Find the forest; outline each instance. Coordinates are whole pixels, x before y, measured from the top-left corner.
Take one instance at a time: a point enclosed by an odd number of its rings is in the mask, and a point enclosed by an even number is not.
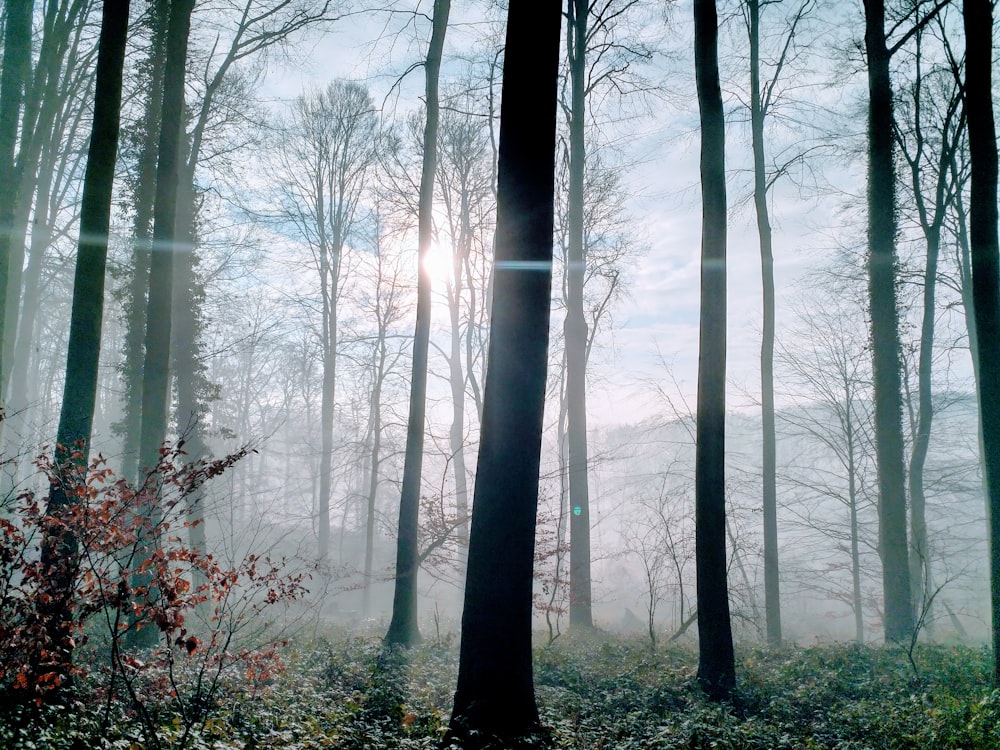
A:
[[[1000,747],[1000,262],[993,5],[989,0],[477,0],[3,0],[0,12],[0,749],[594,748],[983,749]]]

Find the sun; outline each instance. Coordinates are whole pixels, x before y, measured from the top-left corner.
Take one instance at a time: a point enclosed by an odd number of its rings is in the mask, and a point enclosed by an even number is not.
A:
[[[431,244],[428,253],[425,257],[422,264],[424,271],[430,280],[433,289],[443,290],[451,277],[452,271],[452,260],[450,252],[436,241]]]

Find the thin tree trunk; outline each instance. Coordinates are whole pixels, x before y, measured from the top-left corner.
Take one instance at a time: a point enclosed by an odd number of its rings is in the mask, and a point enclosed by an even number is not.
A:
[[[696,550],[699,650],[698,680],[712,700],[727,700],[735,686],[735,664],[728,594],[726,542],[725,451],[726,293],[726,191],[724,155],[724,117],[718,68],[718,24],[715,0],[694,0],[695,37],[695,66],[701,125],[701,177],[703,208],[702,230],[701,309],[697,409],[696,460]]]
[[[762,302],[763,324],[760,360],[761,384],[762,437],[764,581],[766,632],[768,644],[774,647],[780,646],[782,639],[780,602],[776,485],[776,437],[774,391],[775,299],[772,241],[772,233],[767,202],[766,166],[764,148],[764,112],[760,75],[760,0],[748,0],[749,22],[751,97],[751,127],[754,164],[754,200],[760,247],[763,296]]]
[[[475,487],[462,627],[459,673],[451,722],[445,742],[453,740],[469,750],[497,741],[507,746],[538,731],[539,721],[532,679],[531,629],[534,547],[548,347],[552,265],[556,112],[560,35],[561,1],[532,2],[513,0],[509,4],[501,112],[494,296],[479,458]]]
[[[432,32],[425,64],[425,103],[426,119],[423,136],[423,158],[418,209],[418,285],[407,433],[398,522],[395,580],[392,617],[385,638],[385,643],[409,646],[421,640],[417,619],[417,599],[419,506],[425,423],[427,372],[431,306],[430,280],[425,264],[432,243],[434,182],[437,159],[437,134],[439,118],[438,86],[442,54],[450,10],[450,0],[435,0],[432,24]]]
[[[373,390],[371,395],[369,420],[371,425],[372,443],[369,460],[368,485],[366,495],[366,539],[364,569],[363,614],[366,618],[370,616],[370,595],[372,583],[377,494],[379,483],[380,457],[382,424],[381,423],[381,394],[387,355],[385,337],[387,333],[380,315],[376,314],[379,319],[378,359],[374,374]]]
[[[593,628],[591,584],[591,566],[586,398],[586,367],[588,328],[583,306],[583,292],[586,259],[584,249],[584,183],[586,164],[585,136],[586,102],[587,28],[590,9],[588,0],[568,0],[567,42],[569,57],[571,92],[568,212],[567,291],[565,324],[567,423],[569,465],[568,470],[570,501],[570,628]]]

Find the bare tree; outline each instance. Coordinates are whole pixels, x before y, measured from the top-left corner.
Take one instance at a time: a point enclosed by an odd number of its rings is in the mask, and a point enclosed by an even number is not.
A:
[[[322,355],[323,384],[320,424],[321,440],[319,473],[318,554],[321,560],[328,556],[330,543],[330,507],[332,486],[333,430],[337,375],[338,317],[345,245],[356,226],[358,207],[375,163],[379,136],[378,118],[368,92],[361,84],[337,79],[322,90],[295,99],[288,136],[282,147],[282,214],[308,246],[311,256],[310,265],[319,277],[319,338]]]

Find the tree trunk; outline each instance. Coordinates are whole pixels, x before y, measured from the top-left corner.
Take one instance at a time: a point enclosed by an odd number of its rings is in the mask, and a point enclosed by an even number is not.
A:
[[[754,200],[760,247],[763,296],[762,302],[763,324],[760,360],[762,424],[762,497],[765,611],[767,643],[773,647],[780,646],[782,639],[780,605],[776,486],[776,438],[774,392],[775,301],[772,243],[772,231],[769,217],[764,146],[764,110],[760,76],[760,0],[748,0],[749,22],[751,96],[751,127],[754,164]]]
[[[363,612],[365,618],[370,617],[370,593],[372,583],[377,494],[379,483],[380,457],[382,431],[381,414],[381,395],[387,358],[386,343],[386,331],[381,316],[377,315],[380,329],[377,344],[378,350],[373,381],[373,389],[371,394],[369,419],[372,443],[368,465],[368,483],[366,495],[366,540],[364,566]]]
[[[427,374],[431,305],[430,279],[425,264],[432,242],[434,183],[437,159],[437,134],[439,118],[438,83],[444,42],[450,10],[450,0],[434,0],[432,32],[425,64],[425,101],[426,119],[423,136],[423,158],[418,209],[418,284],[407,432],[398,524],[395,581],[392,617],[384,641],[389,644],[413,645],[420,640],[417,616],[418,538],[420,490],[424,439]]]
[[[129,0],[106,0],[103,9],[96,82],[94,116],[84,183],[63,398],[56,441],[55,462],[58,479],[51,486],[46,514],[57,517],[77,500],[74,490],[86,471],[97,387],[112,192],[119,133],[123,69],[129,7]],[[48,663],[60,677],[68,679],[68,669],[74,646],[71,627],[74,616],[70,608],[73,596],[77,565],[77,540],[67,531],[60,536],[46,536],[42,545],[44,596],[39,598],[39,610],[46,629],[49,654],[39,656],[39,666],[43,668]]]
[[[908,559],[904,445],[902,429],[901,365],[896,285],[896,223],[895,174],[893,159],[893,109],[889,67],[890,55],[886,42],[884,0],[865,0],[866,32],[865,36],[869,86],[868,265],[875,409],[876,449],[879,489],[879,550],[882,561],[885,622],[885,639],[890,642],[908,642],[913,629],[913,616]]]
[[[695,37],[695,66],[701,125],[701,177],[703,208],[702,232],[701,311],[697,409],[696,462],[696,556],[699,644],[699,682],[712,700],[727,700],[735,686],[735,663],[728,595],[726,541],[725,454],[726,289],[726,192],[724,154],[724,117],[718,68],[718,26],[715,0],[694,0]]]
[[[992,640],[994,664],[994,684],[1000,685],[1000,294],[997,287],[1000,274],[1000,249],[998,245],[998,157],[992,95],[992,47],[993,15],[990,0],[963,0],[963,10],[966,39],[966,105],[971,165],[970,232],[974,307],[979,344],[980,387],[979,395],[989,494],[989,520]]]
[[[134,209],[133,232],[133,260],[130,279],[123,307],[126,331],[123,348],[122,377],[124,387],[123,412],[121,427],[123,444],[123,476],[132,479],[137,478],[139,466],[139,439],[142,411],[142,371],[147,301],[160,129],[163,100],[163,80],[166,52],[165,47],[169,9],[169,0],[154,0],[151,9],[151,44],[147,64],[149,68],[148,94],[143,119],[143,139],[139,160],[137,177],[132,199]]]
[[[18,130],[27,79],[29,75],[31,62],[31,25],[33,4],[32,0],[8,0],[5,4],[5,19],[2,68],[0,75],[0,342],[5,338],[2,313],[6,305],[6,295],[11,248],[11,239],[16,205],[19,201],[19,168],[15,157],[18,138]],[[0,350],[0,372],[3,372],[2,352]],[[0,404],[3,400],[2,388],[0,388]]]
[[[18,315],[27,230],[44,147],[52,138],[59,112],[74,98],[59,85],[79,67],[86,67],[90,61],[80,57],[79,48],[90,3],[85,0],[65,0],[49,3],[45,13],[38,62],[24,97],[24,107],[20,141],[15,172],[19,181],[10,232],[0,239],[0,258],[6,257],[6,264],[0,272],[7,274],[4,281],[3,322],[0,326],[2,342],[2,391],[6,393],[9,381]]]
[[[590,9],[588,0],[568,0],[568,25],[567,34],[571,89],[568,213],[567,282],[566,316],[564,325],[567,369],[566,379],[569,494],[570,498],[570,628],[592,628],[591,566],[586,398],[586,361],[588,328],[584,312],[583,293],[586,260],[584,249],[584,183],[586,164],[585,137],[586,102],[587,28]]]
[[[195,196],[193,168],[189,160],[189,166],[182,169],[177,192],[176,234],[172,288],[172,334],[171,357],[176,380],[177,411],[176,416],[178,436],[184,441],[185,460],[192,463],[208,458],[203,425],[204,408],[198,386],[203,382],[203,369],[198,360],[197,338],[200,326],[200,313],[203,294],[199,288],[194,251],[197,239],[195,235]],[[189,546],[195,552],[206,553],[204,514],[204,493],[201,487],[185,496]],[[205,581],[197,575],[194,581],[196,587]]]
[[[494,294],[480,449],[474,495],[458,681],[448,738],[469,749],[498,740],[507,748],[539,730],[539,720],[532,681],[531,634],[533,563],[547,361],[552,266],[556,111],[561,11],[561,0],[543,3],[512,0],[509,6],[501,110]]]
[[[173,257],[176,244],[177,195],[182,162],[180,145],[184,118],[184,90],[187,49],[193,0],[174,0],[170,8],[167,33],[162,118],[159,141],[150,268],[142,374],[142,409],[139,448],[139,483],[153,482],[148,487],[153,504],[140,510],[147,516],[148,530],[154,529],[159,520],[157,504],[160,490],[157,476],[143,474],[154,469],[160,461],[160,449],[166,438],[170,400],[170,379],[171,309],[173,278]],[[132,645],[150,646],[156,636],[153,627],[148,627],[132,632]],[[136,576],[134,585],[141,588],[149,584],[145,576]],[[153,537],[142,540],[149,550],[157,542]],[[145,553],[139,552],[136,563],[141,564]]]

